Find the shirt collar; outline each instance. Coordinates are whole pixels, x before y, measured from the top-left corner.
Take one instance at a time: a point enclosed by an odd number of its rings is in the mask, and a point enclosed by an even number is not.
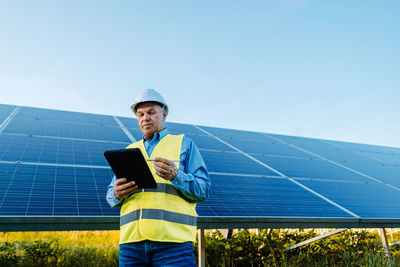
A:
[[[154,140],[158,140],[158,141],[165,137],[167,134],[168,136],[168,130],[165,128],[159,132],[155,132],[154,135],[154,136],[151,142],[156,141]],[[143,136],[144,141],[150,142],[147,138]]]

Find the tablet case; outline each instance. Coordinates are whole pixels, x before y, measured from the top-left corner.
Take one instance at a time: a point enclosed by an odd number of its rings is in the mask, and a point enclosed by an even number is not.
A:
[[[153,176],[150,170],[142,153],[139,148],[133,148],[129,149],[108,150],[103,153],[105,157],[112,169],[117,178],[125,178],[129,181],[135,181],[139,188],[156,188],[157,185]]]

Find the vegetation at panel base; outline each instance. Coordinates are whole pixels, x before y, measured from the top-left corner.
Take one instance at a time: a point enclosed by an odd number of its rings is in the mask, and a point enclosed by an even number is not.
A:
[[[305,231],[300,230],[296,231],[263,229],[256,232],[251,232],[247,230],[240,231],[233,235],[231,239],[225,239],[223,235],[217,231],[209,233],[205,236],[206,248],[206,266],[222,266],[226,267],[231,266],[341,266],[400,266],[400,246],[395,246],[391,247],[393,265],[391,265],[386,257],[379,237],[374,233],[367,231],[347,231],[292,250],[286,251],[285,248],[307,240],[318,235],[314,230]]]
[[[118,241],[119,231],[94,231],[92,232],[35,232],[1,233],[0,236],[1,241],[0,246],[0,266],[118,266]]]
[[[280,230],[262,229],[254,231],[244,230],[235,232],[230,239],[226,239],[219,231],[208,232],[205,237],[206,241],[206,266],[236,266],[240,267],[245,266],[391,266],[385,256],[379,236],[376,232],[364,231],[346,231],[286,252],[285,248],[319,235],[314,230]],[[0,233],[0,266],[118,266],[118,241],[119,231],[86,231],[78,232],[34,232]],[[400,266],[400,245],[391,246],[393,266]],[[396,234],[392,237],[392,241],[400,241],[400,235]],[[197,244],[195,244],[195,254],[197,258]]]

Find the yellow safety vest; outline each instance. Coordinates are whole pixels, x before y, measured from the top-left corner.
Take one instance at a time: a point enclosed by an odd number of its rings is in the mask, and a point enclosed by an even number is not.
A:
[[[171,182],[160,177],[155,174],[152,161],[146,161],[157,183],[157,189],[141,189],[136,191],[124,200],[121,208],[120,229],[120,244],[147,240],[167,242],[180,242],[195,241],[196,237],[197,222],[196,203],[185,199],[183,195],[173,186]],[[168,134],[157,144],[152,153],[151,158],[160,157],[172,160],[179,160],[183,135],[172,135]],[[146,151],[142,140],[129,145],[127,148],[140,148],[146,160],[149,158]],[[179,162],[175,162],[178,168],[179,168]]]

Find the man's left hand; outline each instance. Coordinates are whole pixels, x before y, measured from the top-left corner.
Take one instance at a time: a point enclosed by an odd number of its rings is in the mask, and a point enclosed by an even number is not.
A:
[[[154,160],[154,169],[157,175],[167,180],[172,180],[176,177],[178,170],[178,169],[175,164],[171,161],[167,159],[158,157],[157,156]]]

